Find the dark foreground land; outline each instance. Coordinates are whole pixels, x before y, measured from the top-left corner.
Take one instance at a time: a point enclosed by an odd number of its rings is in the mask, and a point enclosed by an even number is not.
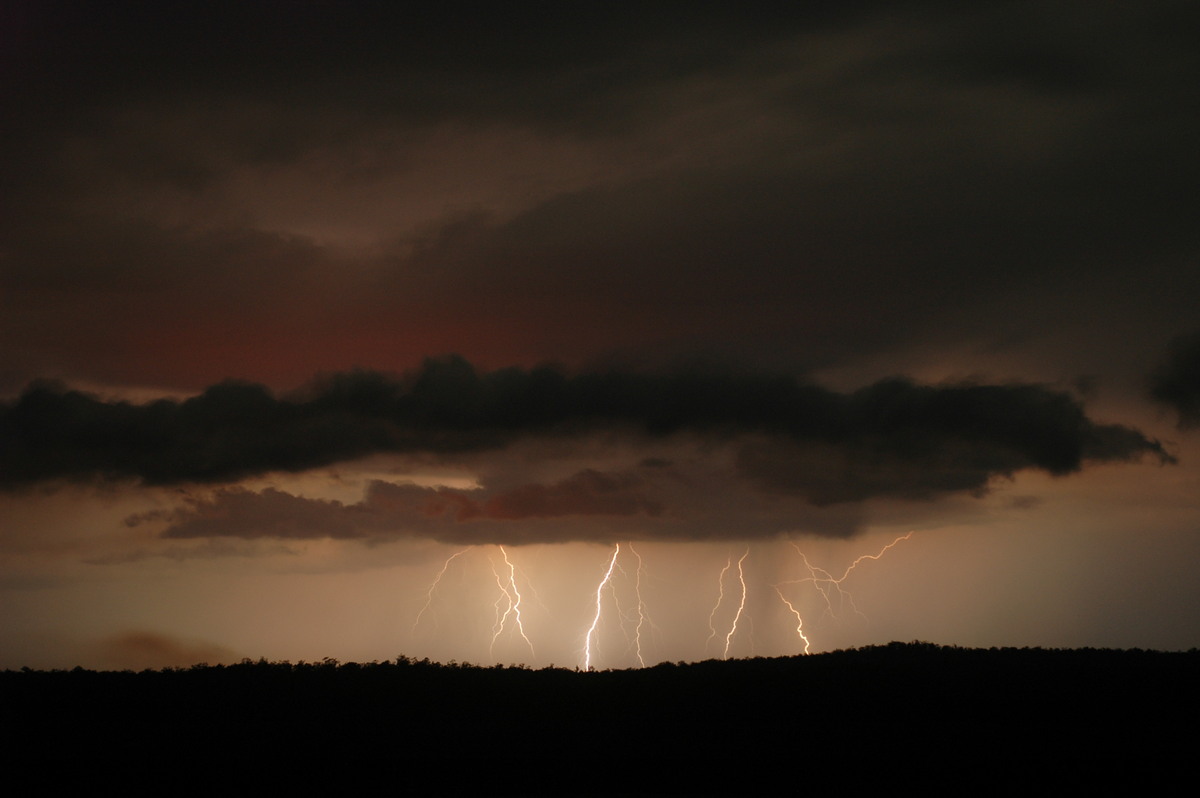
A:
[[[124,794],[186,795],[307,794],[328,790],[341,794],[807,794],[828,790],[855,793],[867,788],[965,793],[1050,793],[1081,788],[1185,791],[1195,784],[1200,683],[1200,654],[1101,650],[959,649],[914,642],[803,657],[664,665],[642,670],[586,673],[560,669],[489,668],[400,660],[366,665],[259,663],[146,672],[0,672],[0,711],[5,782],[33,787],[10,794],[53,794],[55,785],[112,786]]]

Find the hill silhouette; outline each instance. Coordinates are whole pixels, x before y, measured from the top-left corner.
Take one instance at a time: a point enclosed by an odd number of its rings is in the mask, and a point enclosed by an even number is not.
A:
[[[122,785],[124,794],[376,792],[391,794],[802,794],[816,790],[881,788],[1000,792],[1179,785],[1194,772],[1192,723],[1200,695],[1200,653],[1102,650],[966,649],[922,643],[895,644],[799,657],[665,664],[638,670],[583,672],[559,668],[489,667],[408,659],[366,664],[260,662],[135,672],[9,670],[0,674],[3,746],[10,774],[40,782],[75,778]]]

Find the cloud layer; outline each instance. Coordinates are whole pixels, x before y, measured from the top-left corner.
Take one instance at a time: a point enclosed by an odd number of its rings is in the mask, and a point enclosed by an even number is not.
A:
[[[613,352],[674,356],[714,351],[796,372],[886,355],[910,346],[971,341],[1001,349],[1083,328],[1076,373],[1127,368],[1142,346],[1193,324],[1197,160],[1193,133],[1200,119],[1187,75],[1200,71],[1196,50],[1180,32],[1196,28],[1197,10],[1169,1],[1100,9],[1086,3],[866,4],[737,12],[689,6],[629,15],[595,3],[467,15],[443,6],[418,16],[374,4],[278,10],[272,4],[188,4],[151,12],[138,2],[109,9],[27,6],[7,20],[0,83],[9,118],[0,168],[10,206],[0,217],[0,392],[46,376],[195,389],[232,377],[292,386],[319,370],[409,368],[431,353],[456,352],[491,366],[554,360],[577,365]]]
[[[1162,446],[1131,427],[1093,422],[1071,396],[1034,385],[967,385],[921,386],[896,378],[845,395],[781,375],[687,372],[660,374],[615,371],[569,374],[551,367],[480,372],[460,358],[445,358],[398,378],[362,371],[328,376],[293,394],[277,397],[262,385],[226,382],[183,401],[165,399],[141,405],[104,399],[50,384],[36,384],[0,410],[0,483],[10,487],[57,479],[135,479],[150,484],[229,481],[274,471],[296,472],[378,453],[451,455],[499,449],[523,439],[580,437],[600,432],[623,432],[635,438],[654,439],[687,434],[715,440],[752,436],[766,443],[751,444],[743,459],[744,471],[775,489],[800,491],[817,501],[848,500],[885,492],[905,495],[981,489],[991,477],[1031,467],[1060,475],[1078,470],[1085,461],[1133,460],[1147,454],[1169,461]],[[840,490],[825,491],[792,470],[813,453],[841,465]]]
[[[589,518],[621,521],[622,536],[627,539],[694,536],[697,532],[675,523],[673,531],[664,532],[664,525],[628,523],[634,515],[653,519],[663,512],[662,504],[647,497],[643,480],[633,473],[605,473],[588,469],[551,484],[528,483],[507,491],[469,491],[372,481],[363,500],[352,504],[297,496],[271,487],[258,492],[235,487],[220,489],[208,496],[190,497],[182,507],[168,511],[155,511],[130,517],[126,522],[130,527],[149,522],[167,522],[162,534],[166,538],[225,538],[298,540],[316,538],[379,540],[426,537],[459,544],[551,542],[611,538],[616,526],[586,523]],[[562,521],[573,523],[565,530]]]

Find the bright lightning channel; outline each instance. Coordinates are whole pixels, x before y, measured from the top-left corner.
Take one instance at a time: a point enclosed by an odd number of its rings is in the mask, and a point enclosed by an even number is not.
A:
[[[852,594],[843,587],[842,583],[859,564],[865,560],[878,560],[889,550],[901,542],[909,539],[914,531],[910,531],[904,535],[897,537],[876,553],[859,556],[846,568],[840,577],[835,577],[826,570],[812,565],[805,554],[794,542],[791,544],[800,556],[810,575],[805,578],[781,582],[773,586],[782,601],[797,618],[798,624],[796,631],[804,646],[804,653],[809,653],[810,642],[803,630],[803,620],[801,614],[780,590],[780,585],[811,583],[823,598],[826,606],[825,613],[836,618],[830,592],[837,590],[840,607],[847,603],[856,614],[865,619],[866,617],[856,606]]]
[[[780,598],[797,619],[798,623],[796,629],[796,633],[803,642],[804,646],[804,654],[810,654],[810,642],[803,630],[803,619],[800,613],[779,589],[778,585],[774,587]]]
[[[738,561],[737,565],[738,571],[738,575],[741,591],[740,602],[725,640],[725,645],[723,658],[728,659],[731,642],[737,631],[737,628],[745,607],[747,593],[747,589],[744,575],[743,564],[749,554],[749,546]]]
[[[493,628],[493,634],[489,653],[492,657],[496,641],[506,628],[510,616],[514,617],[514,628],[529,648],[531,656],[537,658],[533,646],[524,629],[522,619],[520,606],[522,598],[517,585],[515,568],[503,546],[498,546],[508,571],[507,582],[503,579],[493,563],[493,571],[495,575],[497,584],[502,594],[495,603],[497,620]],[[500,606],[507,600],[507,606],[501,615]]]
[[[709,624],[710,634],[705,643],[705,651],[707,652],[709,645],[717,635],[717,631],[715,625],[715,617],[725,598],[724,589],[724,581],[725,575],[732,566],[732,553],[727,557],[727,563],[721,571],[718,578],[718,597],[709,617]]]
[[[594,618],[585,638],[584,653],[584,672],[592,670],[591,662],[592,658],[592,641],[600,620],[602,609],[602,592],[605,586],[610,584],[620,550],[620,543],[615,545],[613,554],[606,571],[596,590],[596,609]]]
[[[641,591],[641,582],[644,571],[644,564],[641,556],[630,543],[629,548],[637,560],[637,567],[635,573],[635,592],[637,603],[637,624],[635,628],[635,651],[639,666],[644,668],[646,664],[642,652],[642,632],[644,624],[649,621]]]
[[[432,604],[434,594],[442,579],[453,561],[470,550],[470,546],[455,553],[445,560],[441,569],[433,580],[427,592],[425,603],[417,615],[412,626],[412,633],[415,634],[418,626],[422,617]]]

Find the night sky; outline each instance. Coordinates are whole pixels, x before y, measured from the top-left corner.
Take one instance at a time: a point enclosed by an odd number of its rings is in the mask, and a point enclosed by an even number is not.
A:
[[[250,658],[376,660],[399,656],[609,668],[727,656],[778,655],[912,639],[968,646],[1195,648],[1200,642],[1200,152],[1200,10],[1181,2],[789,3],[753,11],[726,4],[473,4],[17,2],[0,17],[0,667],[157,667]]]

